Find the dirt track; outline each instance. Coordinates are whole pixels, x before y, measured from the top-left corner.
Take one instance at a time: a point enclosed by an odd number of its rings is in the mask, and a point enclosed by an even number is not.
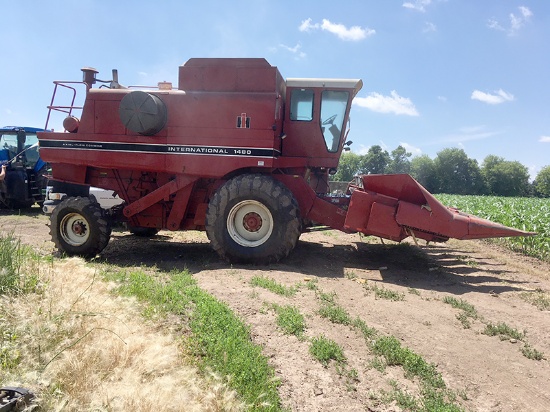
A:
[[[418,394],[417,384],[403,376],[401,368],[387,367],[383,373],[372,367],[373,357],[362,336],[349,326],[333,324],[319,316],[319,300],[313,290],[302,286],[294,297],[283,297],[249,284],[253,276],[267,276],[289,286],[317,281],[318,289],[326,293],[335,293],[337,303],[345,308],[352,318],[359,317],[382,334],[393,335],[409,348],[437,367],[448,387],[462,395],[457,399],[468,411],[550,411],[550,362],[531,360],[522,355],[523,342],[488,336],[482,333],[487,323],[504,323],[526,334],[527,343],[550,359],[550,312],[540,310],[524,299],[535,291],[550,293],[550,266],[480,242],[453,242],[421,248],[367,243],[357,236],[330,231],[304,234],[292,254],[282,262],[264,267],[232,266],[220,261],[210,248],[205,234],[196,232],[180,233],[162,232],[152,240],[141,239],[121,231],[115,231],[110,243],[100,256],[109,264],[125,266],[154,265],[161,270],[188,269],[195,275],[201,287],[225,302],[250,325],[253,339],[262,346],[282,381],[280,390],[284,405],[295,411],[377,411],[400,410],[395,404],[382,402],[381,392],[391,390],[390,380],[398,381],[400,388]],[[309,341],[285,335],[276,327],[275,314],[269,307],[271,303],[295,305],[306,318],[308,338],[323,335],[338,342],[347,358],[348,368],[357,370],[358,380],[349,383],[333,366],[325,368],[308,354]],[[12,232],[44,253],[53,253],[46,217],[37,212],[21,216],[0,210],[0,224],[3,232]],[[475,307],[479,318],[470,320],[471,327],[466,329],[457,317],[461,311],[442,301],[446,295],[464,300]],[[405,299],[398,301],[377,298],[372,289],[376,287],[398,292]]]

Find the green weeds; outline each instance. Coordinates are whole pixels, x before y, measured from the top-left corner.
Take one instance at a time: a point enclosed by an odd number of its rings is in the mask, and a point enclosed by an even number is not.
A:
[[[312,338],[309,351],[312,356],[320,362],[326,367],[327,367],[330,360],[333,360],[337,362],[344,362],[346,359],[344,355],[343,351],[339,345],[335,342],[322,335],[321,336]]]
[[[478,315],[476,310],[474,306],[465,301],[461,299],[457,299],[451,296],[446,296],[443,298],[443,302],[450,305],[454,308],[462,310],[456,317],[462,324],[465,329],[469,329],[471,326],[470,319],[477,319]]]
[[[303,336],[306,326],[304,317],[299,311],[296,307],[289,305],[282,306],[274,304],[273,307],[277,314],[277,324],[285,334],[294,335],[301,339]]]
[[[270,278],[262,276],[256,276],[251,279],[250,283],[254,286],[261,287],[279,295],[289,297],[295,295],[298,289],[298,286],[288,287],[281,284]]]

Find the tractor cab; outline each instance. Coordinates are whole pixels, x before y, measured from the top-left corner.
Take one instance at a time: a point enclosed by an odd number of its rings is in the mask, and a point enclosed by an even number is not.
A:
[[[48,165],[40,157],[39,153],[37,132],[45,130],[40,128],[7,126],[0,129],[0,164],[6,164],[6,175],[4,181],[0,183],[0,207],[7,208],[23,208],[32,206],[36,202],[42,202],[47,179],[43,175],[47,173]]]
[[[303,79],[289,78],[286,82],[286,103],[284,132],[287,138],[283,140],[282,151],[283,156],[308,158],[308,167],[315,167],[336,168],[342,151],[345,147],[348,128],[349,113],[353,99],[362,87],[362,81],[358,79]]]

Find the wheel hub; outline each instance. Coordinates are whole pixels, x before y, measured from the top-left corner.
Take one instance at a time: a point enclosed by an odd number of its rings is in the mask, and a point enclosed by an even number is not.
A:
[[[81,221],[75,221],[72,226],[72,232],[78,235],[83,235],[86,231],[86,225]]]
[[[243,218],[243,226],[247,231],[252,232],[257,232],[261,229],[262,225],[262,220],[261,216],[257,213],[253,212],[248,212]]]

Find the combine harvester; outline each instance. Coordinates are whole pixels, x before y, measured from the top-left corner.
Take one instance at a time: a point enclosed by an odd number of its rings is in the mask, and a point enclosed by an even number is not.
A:
[[[469,239],[531,235],[526,232],[510,228],[445,207],[409,175],[360,175],[343,196],[330,194],[328,178],[336,172],[342,151],[350,149],[347,137],[349,112],[353,99],[362,87],[360,79],[283,79],[279,71],[264,59],[190,59],[179,70],[179,83],[177,89],[165,81],[150,89],[126,87],[119,84],[117,72],[113,69],[113,81],[100,81],[95,69],[83,68],[83,82],[56,81],[46,128],[53,110],[65,113],[64,132],[40,132],[39,137],[41,157],[52,165],[54,207],[51,217],[51,237],[58,249],[70,255],[93,257],[108,245],[112,223],[124,220],[138,235],[153,236],[160,230],[205,230],[212,246],[221,257],[231,262],[254,263],[275,262],[288,255],[303,232],[314,226],[324,226],[350,233],[357,232],[397,241],[410,237],[442,243],[450,238]],[[91,185],[113,191],[125,201],[107,214],[89,194]],[[61,105],[55,103],[59,88],[72,91],[72,103]],[[86,89],[83,107],[74,106],[78,88]],[[92,88],[97,83],[104,83],[101,88]]]

